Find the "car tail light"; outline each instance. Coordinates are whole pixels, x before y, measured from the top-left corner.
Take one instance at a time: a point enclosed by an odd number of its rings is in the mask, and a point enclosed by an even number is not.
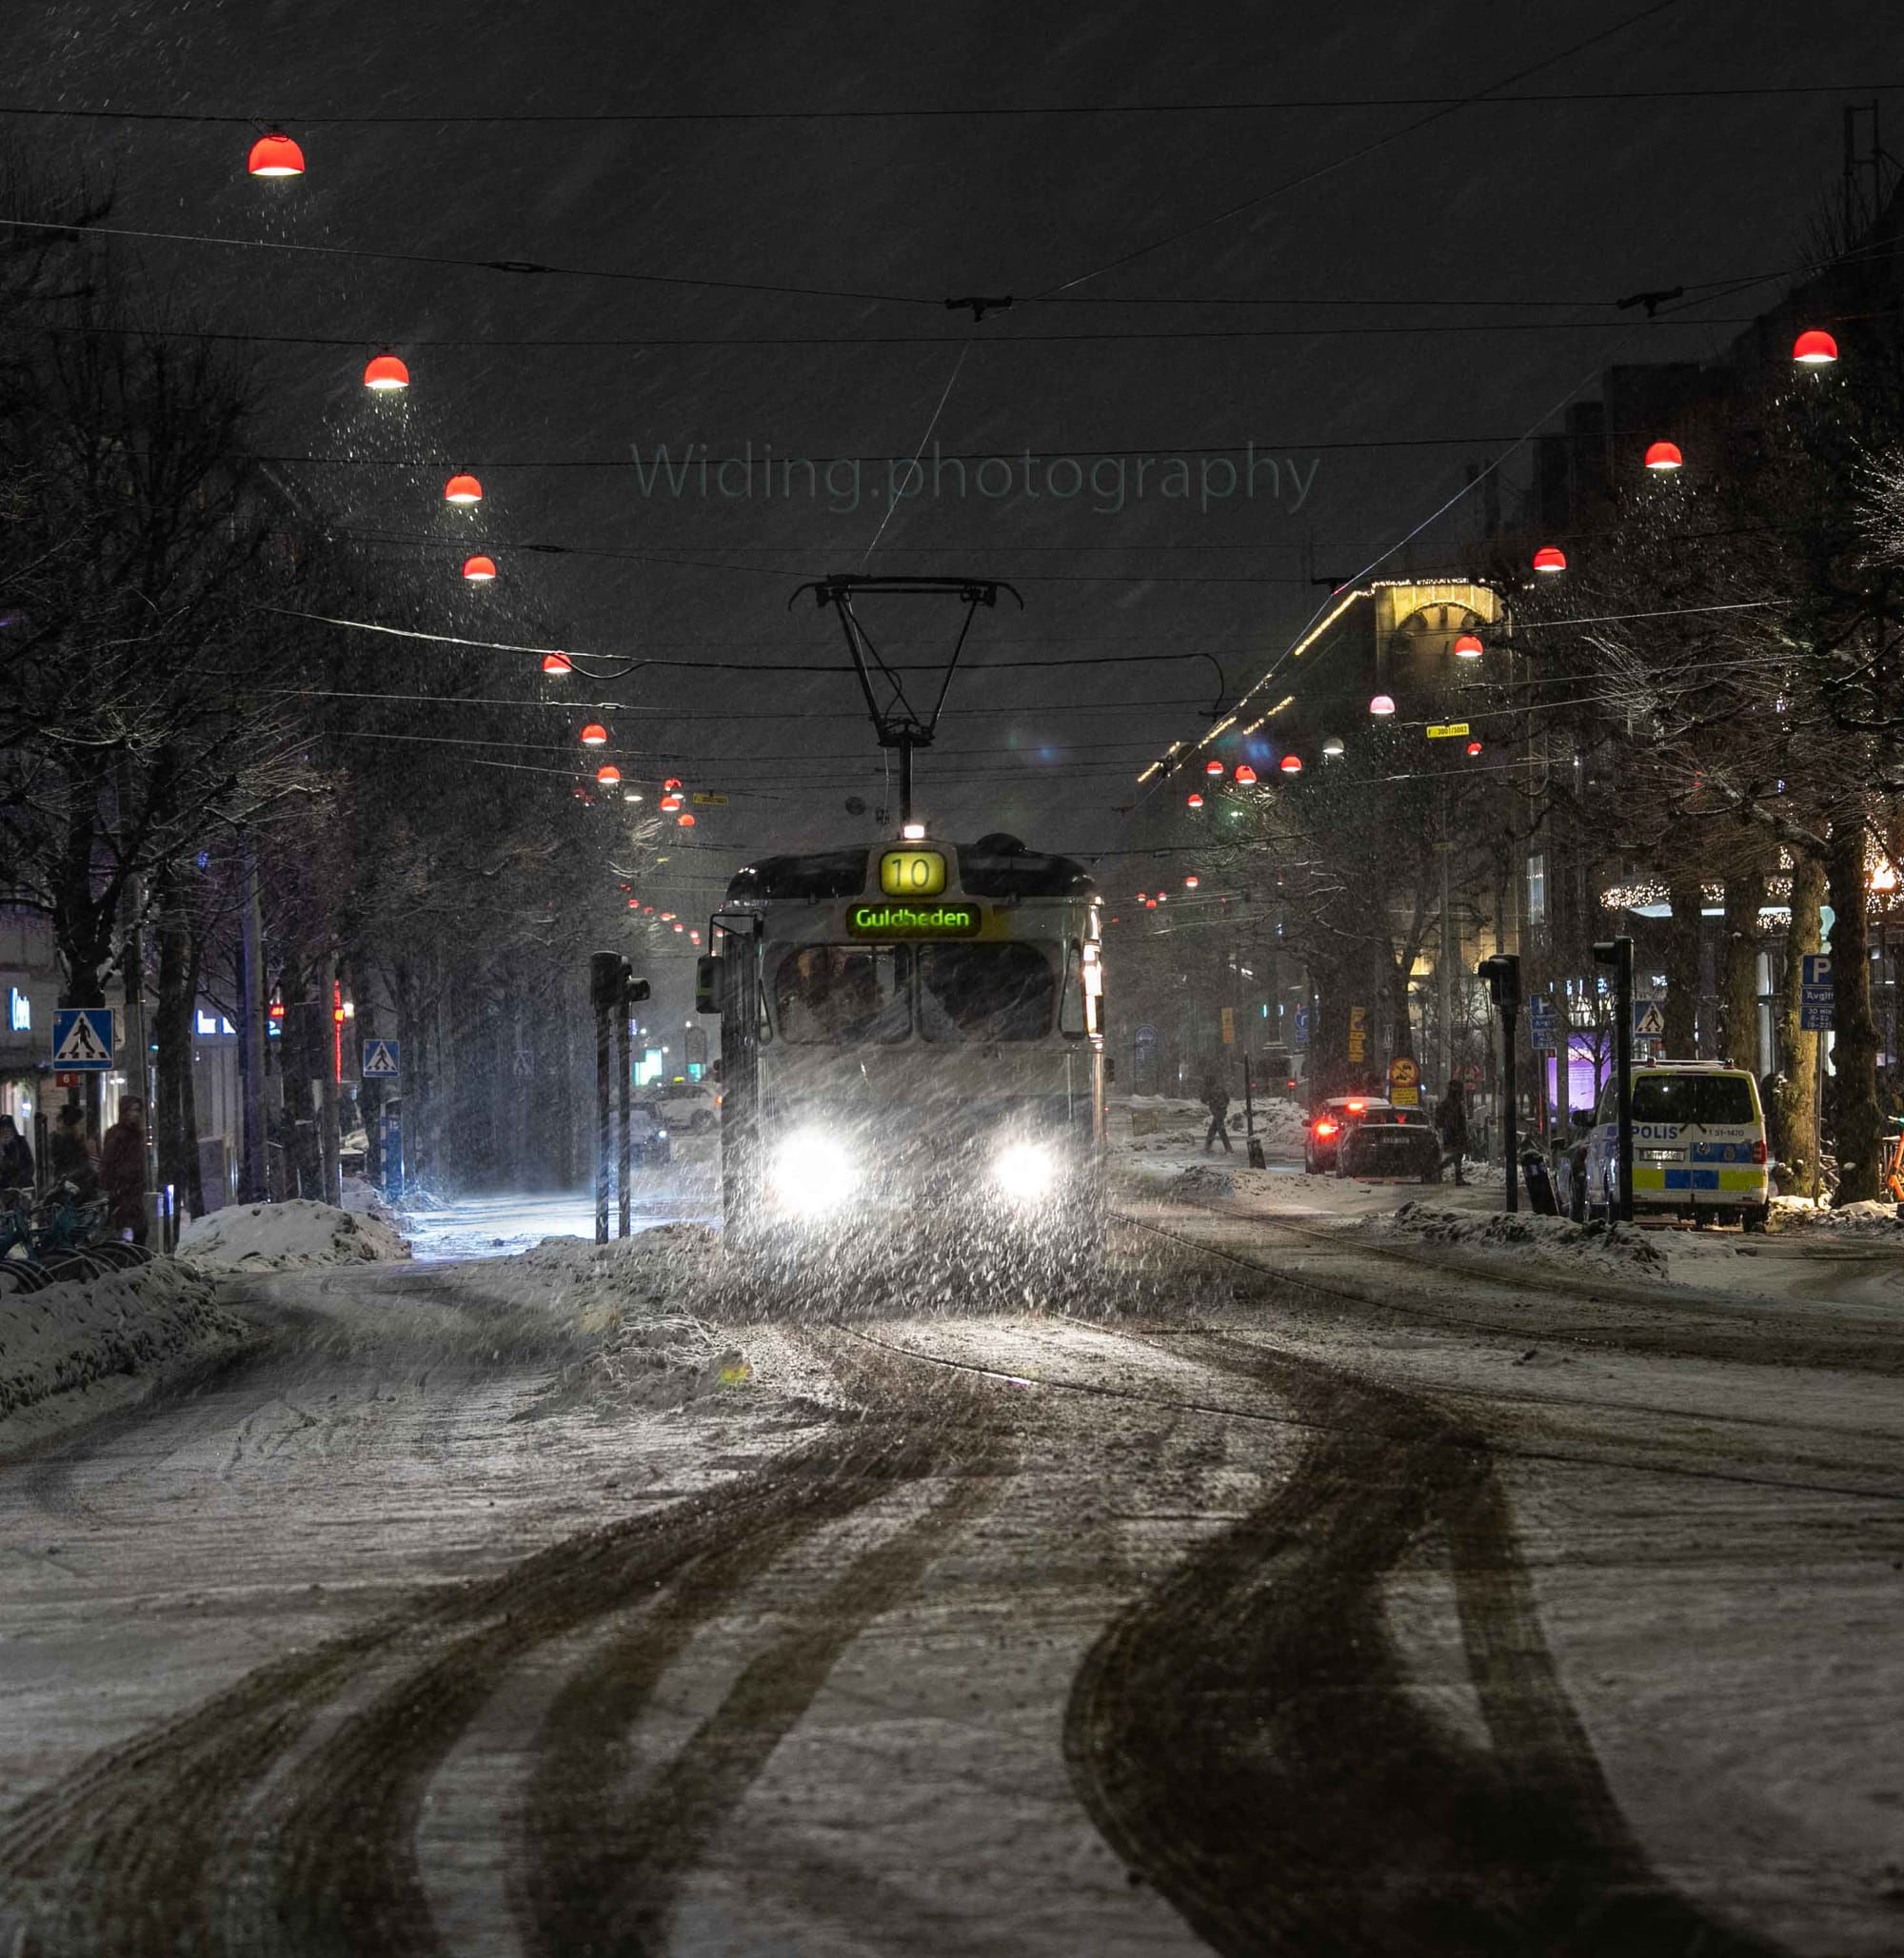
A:
[[[1752,1160],[1755,1165],[1764,1165],[1767,1160],[1767,1145],[1763,1139],[1754,1141],[1752,1148]]]
[[[1325,1118],[1316,1122],[1314,1126],[1314,1133],[1319,1137],[1325,1137],[1336,1134],[1339,1124]]]
[[[1348,1111],[1352,1113],[1361,1113],[1366,1111],[1366,1103],[1361,1101],[1350,1100],[1345,1104]]]

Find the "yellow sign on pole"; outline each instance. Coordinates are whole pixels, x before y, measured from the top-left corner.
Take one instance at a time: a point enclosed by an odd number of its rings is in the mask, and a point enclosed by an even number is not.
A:
[[[1220,1037],[1222,1044],[1229,1045],[1235,1044],[1235,1016],[1233,1007],[1225,1006],[1220,1009]]]
[[[1419,1105],[1418,1069],[1417,1063],[1409,1057],[1398,1057],[1391,1061],[1388,1069],[1389,1099],[1393,1105],[1400,1107],[1415,1107]]]
[[[1349,1009],[1349,1020],[1347,1039],[1347,1060],[1352,1063],[1365,1063],[1367,1057],[1367,1030],[1368,1009],[1364,1006],[1352,1005]]]
[[[1467,738],[1470,734],[1470,725],[1465,721],[1448,723],[1429,724],[1426,729],[1426,734],[1429,739]]]

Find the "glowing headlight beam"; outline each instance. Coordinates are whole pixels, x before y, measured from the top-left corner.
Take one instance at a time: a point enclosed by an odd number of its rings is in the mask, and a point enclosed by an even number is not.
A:
[[[1036,1202],[1048,1195],[1056,1178],[1056,1165],[1048,1149],[1033,1144],[1016,1144],[1003,1149],[993,1161],[993,1177],[1000,1189],[1007,1197],[1023,1202]]]
[[[839,1207],[849,1197],[859,1179],[851,1156],[839,1142],[818,1131],[801,1131],[785,1138],[775,1153],[769,1174],[774,1192],[785,1209],[802,1216],[819,1216]]]

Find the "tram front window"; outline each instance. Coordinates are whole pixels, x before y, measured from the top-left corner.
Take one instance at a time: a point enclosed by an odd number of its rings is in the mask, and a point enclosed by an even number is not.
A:
[[[790,951],[778,967],[773,984],[775,1012],[783,1039],[797,1044],[890,1043],[904,1040],[910,1032],[906,952],[901,948],[850,945],[810,945]]]
[[[1051,963],[1040,948],[1022,941],[995,943],[942,943],[922,947],[919,953],[921,1031],[928,1040],[1020,1041],[1041,1039],[1050,1032],[1056,986]]]

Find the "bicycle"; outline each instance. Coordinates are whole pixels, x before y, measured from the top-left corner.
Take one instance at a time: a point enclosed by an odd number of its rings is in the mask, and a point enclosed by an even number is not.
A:
[[[1899,1218],[1904,1220],[1904,1117],[1887,1118],[1887,1126],[1893,1133],[1885,1146],[1881,1163],[1882,1187],[1886,1190],[1896,1206]]]

